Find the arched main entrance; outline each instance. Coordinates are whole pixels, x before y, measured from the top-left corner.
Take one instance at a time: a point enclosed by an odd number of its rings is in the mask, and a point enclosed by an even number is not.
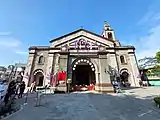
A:
[[[121,82],[124,87],[129,86],[130,86],[129,81],[129,74],[127,69],[122,69],[120,72],[120,74]]]
[[[43,71],[41,70],[36,70],[34,73],[34,81],[36,82],[36,86],[43,86],[44,78]]]
[[[76,63],[75,61],[72,67],[72,85],[74,90],[82,90],[82,88],[87,88],[84,90],[90,90],[94,89],[94,86],[96,82],[95,75],[95,68],[93,63],[86,59],[78,59],[77,61],[76,59]]]
[[[128,72],[124,72],[126,71],[122,72],[121,77],[122,81],[127,82],[128,82],[129,75]]]

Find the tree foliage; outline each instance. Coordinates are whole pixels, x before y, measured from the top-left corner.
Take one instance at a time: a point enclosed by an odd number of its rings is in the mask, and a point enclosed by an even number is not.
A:
[[[157,65],[153,67],[151,71],[154,72],[160,72],[160,65]]]
[[[148,69],[147,73],[151,73],[160,72],[160,65],[156,64],[158,65],[156,65],[152,68]],[[159,64],[160,62],[160,52],[159,50],[156,54],[156,59]]]
[[[160,61],[160,52],[159,50],[156,54],[156,58],[159,63]]]

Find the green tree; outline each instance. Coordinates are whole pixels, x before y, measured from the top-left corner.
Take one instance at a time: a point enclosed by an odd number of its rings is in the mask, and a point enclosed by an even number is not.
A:
[[[160,52],[159,50],[156,54],[156,58],[159,63],[160,61]]]
[[[157,65],[152,68],[152,72],[160,72],[160,65]]]
[[[157,65],[152,68],[151,67],[151,71],[154,73],[155,72],[160,72],[160,65]],[[158,63],[160,63],[160,52],[159,50],[156,54],[156,56],[155,56]]]

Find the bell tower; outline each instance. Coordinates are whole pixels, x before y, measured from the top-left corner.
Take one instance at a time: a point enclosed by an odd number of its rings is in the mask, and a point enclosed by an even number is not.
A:
[[[105,20],[102,34],[103,38],[104,37],[111,40],[115,40],[115,36],[114,31],[106,21]]]

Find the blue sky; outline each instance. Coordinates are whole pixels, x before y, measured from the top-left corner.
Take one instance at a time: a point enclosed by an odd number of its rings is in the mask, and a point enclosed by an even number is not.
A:
[[[116,35],[116,39],[120,40],[123,45],[134,45],[136,48],[136,53],[139,59],[146,56],[154,56],[155,52],[159,50],[160,40],[159,41],[160,35],[160,6],[159,8],[160,0],[96,0],[46,0],[28,0],[24,1],[20,0],[1,0],[0,3],[0,53],[2,57],[0,59],[0,65],[5,65],[12,64],[15,62],[27,62],[28,52],[28,47],[35,45],[49,45],[49,41],[53,38],[55,38],[78,29],[82,26],[86,29],[96,33],[101,34],[103,26],[105,20],[114,28]]]

